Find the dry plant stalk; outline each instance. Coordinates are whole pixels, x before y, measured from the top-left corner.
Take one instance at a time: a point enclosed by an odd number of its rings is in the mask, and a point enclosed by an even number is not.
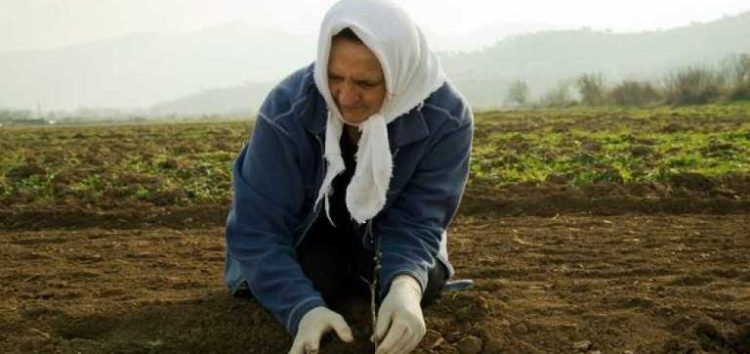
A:
[[[376,300],[377,296],[377,292],[378,280],[381,267],[381,261],[382,255],[379,249],[379,243],[375,251],[375,255],[373,258],[375,264],[373,272],[373,278],[370,283],[371,303],[371,308],[372,328],[373,336],[372,342],[377,350],[378,344],[378,338],[376,338],[375,334],[377,322],[377,304]]]

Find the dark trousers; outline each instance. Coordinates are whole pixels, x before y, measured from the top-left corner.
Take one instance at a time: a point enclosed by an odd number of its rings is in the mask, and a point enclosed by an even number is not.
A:
[[[374,252],[363,247],[359,236],[351,234],[334,232],[318,233],[312,232],[306,236],[302,243],[297,249],[298,259],[303,271],[314,284],[327,303],[340,301],[352,296],[370,296],[369,284],[372,280],[374,268]],[[426,306],[438,299],[447,280],[447,272],[445,268],[439,261],[435,259],[435,266],[430,270],[426,287],[422,300],[422,307]]]

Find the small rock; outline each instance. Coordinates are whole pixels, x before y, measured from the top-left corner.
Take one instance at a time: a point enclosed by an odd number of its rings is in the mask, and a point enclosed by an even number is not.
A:
[[[483,352],[486,353],[500,353],[505,351],[504,344],[501,340],[497,338],[489,337],[484,342],[484,347]]]
[[[587,351],[591,348],[592,344],[592,342],[588,340],[583,340],[581,341],[575,342],[573,345],[573,349],[575,349],[581,351]]]
[[[445,342],[445,340],[440,332],[436,331],[437,330],[428,329],[423,339],[423,347],[430,350],[434,349],[438,347]]]
[[[524,334],[528,332],[528,328],[525,324],[521,323],[519,323],[513,327],[513,331],[519,334]]]
[[[164,342],[162,340],[158,339],[150,341],[148,341],[146,342],[146,346],[152,348],[159,348],[163,346],[164,344]]]
[[[42,290],[35,294],[35,298],[42,299],[49,299],[54,297],[55,295],[55,293],[49,290]]]
[[[459,341],[462,337],[462,333],[457,331],[454,331],[446,335],[445,339],[449,342],[451,343],[455,343]]]
[[[429,345],[429,349],[434,349],[438,347],[446,341],[441,337],[438,337],[433,343]]]
[[[81,353],[90,352],[98,352],[101,348],[101,344],[93,340],[86,339],[80,338],[73,338],[69,340],[68,339],[67,343],[71,348],[75,352]]]
[[[634,351],[630,350],[625,350],[624,349],[623,354],[634,354]]]
[[[439,352],[442,354],[457,354],[461,353],[459,351],[454,345],[450,344],[445,344],[440,347]]]
[[[482,349],[482,342],[480,338],[471,335],[463,338],[459,341],[456,345],[460,353],[465,354],[473,354],[480,353]]]
[[[31,328],[30,327],[29,332],[33,334],[41,337],[46,340],[50,339],[51,337],[51,335],[50,334],[43,331],[39,330],[35,328]]]

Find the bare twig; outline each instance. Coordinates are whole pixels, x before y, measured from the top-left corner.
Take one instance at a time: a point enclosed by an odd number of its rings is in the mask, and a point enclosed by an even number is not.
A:
[[[375,256],[372,258],[375,264],[373,272],[373,278],[370,283],[371,303],[371,312],[372,324],[373,338],[372,342],[377,350],[378,344],[378,339],[375,335],[375,333],[377,322],[377,292],[378,280],[381,267],[381,261],[382,255],[379,249],[379,244],[378,244],[375,251]]]
[[[373,260],[374,264],[373,271],[373,276],[370,283],[371,303],[371,308],[372,330],[373,335],[371,340],[377,350],[379,339],[376,335],[377,321],[377,302],[378,280],[380,276],[380,272],[382,267],[382,256],[380,238],[375,236],[372,231],[372,221],[370,221],[367,226],[369,235],[372,239],[374,246],[374,255]]]

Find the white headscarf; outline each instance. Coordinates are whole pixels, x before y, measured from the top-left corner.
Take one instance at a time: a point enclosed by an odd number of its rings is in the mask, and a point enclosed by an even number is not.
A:
[[[330,9],[324,19],[320,29],[317,59],[314,70],[315,83],[328,105],[328,118],[326,130],[325,157],[329,165],[315,204],[325,198],[325,208],[330,221],[329,199],[333,179],[346,168],[338,145],[345,123],[329,91],[327,70],[332,37],[345,28],[351,29],[374,54],[378,58],[384,73],[386,88],[386,96],[380,111],[358,125],[361,134],[356,155],[356,169],[346,192],[346,206],[351,215],[357,222],[362,223],[374,217],[384,206],[392,172],[392,160],[388,139],[387,124],[416,107],[445,82],[445,76],[436,54],[431,51],[422,32],[403,9],[388,0],[341,0]]]

